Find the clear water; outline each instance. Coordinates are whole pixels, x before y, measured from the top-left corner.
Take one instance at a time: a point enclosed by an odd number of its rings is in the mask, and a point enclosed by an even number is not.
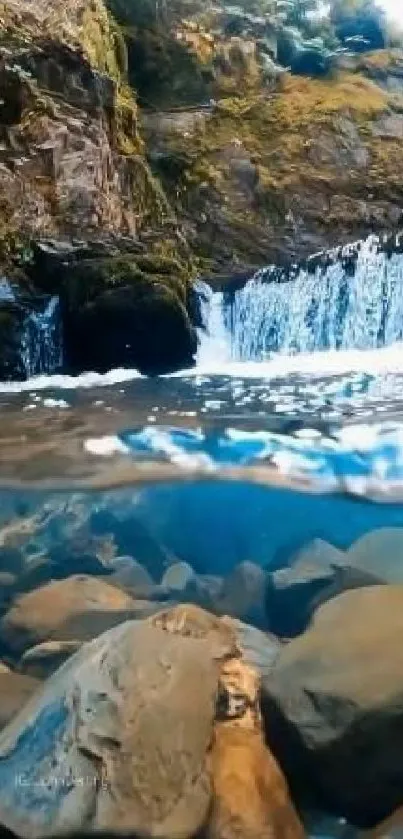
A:
[[[374,239],[361,248],[353,277],[338,263],[312,274],[301,272],[290,283],[270,284],[270,272],[262,272],[236,294],[203,292],[206,329],[202,335],[195,369],[149,380],[132,370],[113,370],[105,376],[87,372],[77,377],[39,375],[23,383],[0,383],[0,561],[12,544],[26,570],[41,557],[49,561],[48,577],[66,577],[73,573],[93,573],[93,563],[102,562],[107,575],[117,557],[132,556],[151,569],[157,584],[172,561],[186,560],[198,574],[226,577],[238,563],[248,559],[266,568],[281,567],[299,550],[318,537],[345,551],[365,533],[385,527],[403,527],[403,256],[379,254]]]

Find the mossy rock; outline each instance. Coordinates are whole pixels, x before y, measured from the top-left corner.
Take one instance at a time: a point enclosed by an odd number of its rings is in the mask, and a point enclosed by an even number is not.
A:
[[[22,307],[15,303],[2,302],[0,309],[0,379],[5,380],[21,380],[25,378],[25,370],[21,353],[21,341],[26,313]]]
[[[197,346],[197,337],[182,299],[166,278],[156,275],[152,277],[144,276],[119,287],[110,287],[98,295],[93,301],[86,304],[71,318],[67,349],[74,369],[87,369],[105,372],[114,367],[133,367],[148,375],[154,375],[192,366]]]

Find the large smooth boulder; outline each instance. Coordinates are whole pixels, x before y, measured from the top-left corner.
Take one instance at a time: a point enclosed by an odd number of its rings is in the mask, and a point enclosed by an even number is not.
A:
[[[281,770],[265,744],[260,716],[260,675],[243,658],[233,626],[193,605],[182,605],[143,621],[128,621],[86,644],[47,681],[0,736],[0,824],[27,839],[86,829],[110,831],[135,831],[140,835],[159,836],[168,839],[189,839],[202,829],[208,839],[220,837],[258,839],[266,835],[278,839],[302,839],[304,835]]]
[[[344,593],[325,604],[316,612],[312,625],[303,635],[284,646],[269,677],[262,683],[263,703],[268,739],[298,795],[362,827],[373,827],[401,805],[403,784],[403,586],[374,586]]]
[[[129,556],[127,557],[116,557],[109,564],[109,569],[113,569],[111,574],[108,577],[108,582],[118,586],[126,590],[130,595],[138,597],[149,597],[154,591],[156,587],[154,582],[151,576],[141,563]]]
[[[88,640],[129,617],[143,617],[156,611],[156,606],[145,601],[136,601],[123,591],[116,587],[94,577],[82,575],[75,575],[66,579],[49,583],[40,588],[19,597],[4,617],[0,625],[0,636],[4,645],[14,654],[18,654],[44,641]]]
[[[37,837],[88,827],[107,830],[135,830],[140,833],[183,839],[194,834],[205,821],[210,803],[211,791],[206,756],[211,738],[218,681],[218,667],[213,648],[206,640],[172,634],[147,622],[128,621],[86,645],[49,679],[0,737],[0,823],[24,837]]]
[[[368,532],[354,543],[350,548],[347,554],[346,560],[350,565],[377,576],[384,581],[390,583],[403,583],[403,527],[386,528],[386,527]]]
[[[348,566],[348,557],[331,545],[316,539],[312,544],[305,547],[296,556],[288,567],[269,573],[267,582],[266,601],[268,624],[272,632],[282,637],[294,637],[305,630],[315,610],[325,602],[347,590],[382,583],[381,579],[363,568]]]
[[[196,579],[196,575],[193,569],[189,563],[183,561],[173,563],[165,572],[162,578],[161,583],[162,588],[172,592],[184,592],[188,585],[194,583]]]

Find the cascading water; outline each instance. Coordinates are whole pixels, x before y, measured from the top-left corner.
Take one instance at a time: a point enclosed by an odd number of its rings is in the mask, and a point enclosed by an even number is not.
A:
[[[16,379],[27,379],[34,375],[53,373],[62,367],[62,330],[59,297],[36,297],[22,294],[19,288],[12,285],[7,278],[0,278],[0,341],[1,353],[0,376],[3,380]]]
[[[198,361],[203,363],[209,360],[262,360],[274,352],[290,355],[321,350],[360,349],[375,349],[403,340],[403,255],[399,253],[387,254],[380,246],[379,239],[371,237],[352,251],[346,249],[337,256],[333,253],[325,265],[319,259],[316,268],[298,270],[293,279],[279,282],[276,268],[261,269],[240,291],[210,293],[210,304],[205,333],[201,339]]]
[[[53,296],[38,310],[33,310],[28,313],[25,319],[21,343],[21,356],[27,378],[42,373],[52,373],[62,366],[62,336],[59,297]]]

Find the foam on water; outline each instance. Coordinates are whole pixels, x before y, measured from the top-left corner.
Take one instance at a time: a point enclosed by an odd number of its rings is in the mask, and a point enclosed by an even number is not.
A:
[[[387,495],[389,488],[403,485],[403,423],[368,424],[362,423],[341,428],[330,437],[308,427],[289,435],[265,431],[251,431],[229,427],[219,431],[161,426],[149,426],[115,435],[86,440],[84,447],[90,454],[106,456],[124,454],[135,460],[143,461],[147,458],[169,463],[196,474],[218,474],[224,477],[228,469],[272,466],[280,476],[307,480],[312,484],[317,483],[324,491],[344,489],[357,496],[375,492],[379,495]]]
[[[59,374],[35,376],[26,381],[20,382],[0,382],[0,393],[9,394],[24,393],[28,393],[45,390],[74,390],[79,388],[83,388],[87,389],[101,387],[108,387],[115,384],[132,381],[138,378],[142,378],[141,374],[136,370],[117,368],[103,374],[92,372],[85,372],[75,376]]]
[[[381,375],[397,375],[403,373],[403,343],[396,343],[390,346],[374,350],[356,350],[328,351],[300,354],[296,356],[276,355],[264,361],[224,361],[218,358],[199,364],[195,367],[160,377],[161,379],[178,378],[193,380],[196,387],[212,377],[229,377],[239,381],[258,379],[265,381],[286,377],[292,374],[317,378],[355,373],[372,376]],[[86,389],[107,387],[144,378],[136,369],[115,368],[104,374],[85,372],[75,376],[59,374],[35,376],[24,382],[0,382],[0,393],[30,393],[50,389],[55,391],[60,390]]]

